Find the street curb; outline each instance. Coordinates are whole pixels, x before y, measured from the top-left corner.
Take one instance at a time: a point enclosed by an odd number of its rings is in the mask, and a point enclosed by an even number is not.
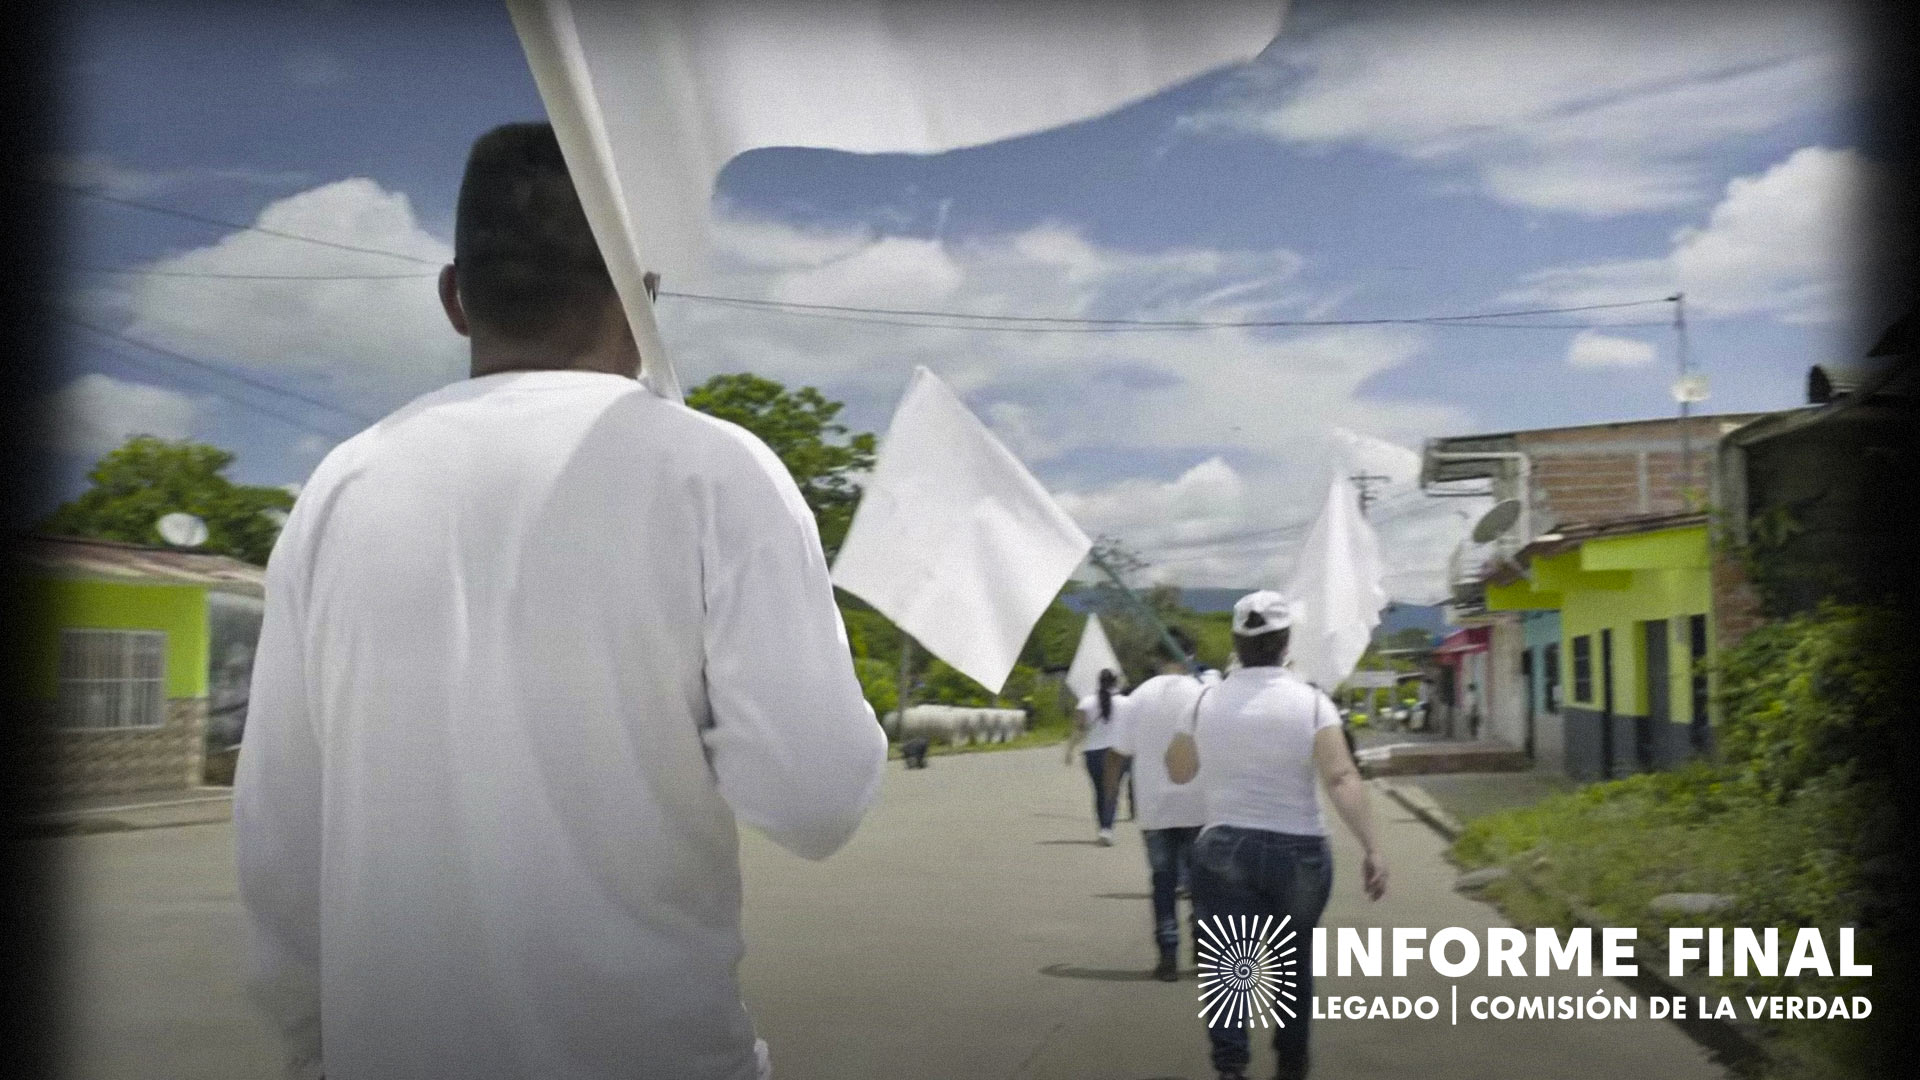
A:
[[[1683,1020],[1669,1020],[1737,1075],[1748,1076],[1770,1060],[1756,1027],[1746,1022],[1691,1016]],[[1619,979],[1622,983],[1649,996],[1700,997],[1705,989],[1694,980],[1677,980],[1660,973],[1667,959],[1664,948],[1635,936],[1634,951],[1640,974]],[[1463,831],[1462,825],[1415,785],[1409,791],[1381,779],[1373,783],[1452,845]],[[1605,924],[1597,912],[1575,899],[1545,886],[1518,867],[1507,867],[1510,874],[1523,885],[1564,905],[1579,925],[1596,929]]]
[[[1372,783],[1406,810],[1438,833],[1450,843],[1456,841],[1463,830],[1461,824],[1416,786],[1410,785],[1411,791],[1404,789],[1399,785],[1384,778],[1376,778]]]
[[[48,812],[20,821],[16,827],[22,835],[33,837],[59,837],[221,823],[232,819],[232,796],[230,790],[219,790],[214,793],[152,802]]]

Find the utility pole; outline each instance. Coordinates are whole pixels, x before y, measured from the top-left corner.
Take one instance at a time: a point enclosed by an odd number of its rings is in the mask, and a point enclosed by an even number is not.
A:
[[[1156,612],[1131,589],[1107,561],[1098,554],[1097,550],[1089,553],[1089,561],[1107,577],[1136,610],[1157,632],[1161,640],[1174,656],[1182,656],[1186,652],[1173,637]],[[1188,669],[1197,676],[1201,672],[1196,658],[1187,662]]]
[[[1350,474],[1349,478],[1357,486],[1359,493],[1359,507],[1362,515],[1366,516],[1369,508],[1374,499],[1371,485],[1388,483],[1391,478],[1385,475],[1369,474],[1363,471],[1355,474]]]
[[[901,636],[900,665],[896,699],[896,738],[904,740],[904,714],[907,707],[909,694],[910,662],[913,640],[902,627]]]
[[[1680,480],[1678,487],[1683,510],[1687,509],[1687,493],[1692,485],[1690,418],[1693,389],[1690,383],[1690,367],[1684,305],[1684,292],[1677,292],[1671,299],[1674,304],[1674,326],[1676,337],[1676,350],[1679,380],[1676,384],[1675,393],[1679,406],[1681,458]]]

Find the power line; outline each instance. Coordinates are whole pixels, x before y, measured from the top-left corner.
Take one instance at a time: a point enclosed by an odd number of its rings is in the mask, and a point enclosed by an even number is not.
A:
[[[1449,327],[1534,330],[1666,328],[1671,324],[1666,321],[1517,323],[1480,321],[1500,317],[1499,313],[1384,319],[1331,320],[1254,320],[1244,321],[1081,319],[1074,317],[988,315],[980,313],[919,311],[788,302],[660,290],[658,296],[758,310],[770,314],[827,318],[830,311],[836,321],[916,328],[992,331],[1059,332],[1113,332],[1157,330],[1200,330],[1222,328],[1326,327],[1365,325],[1429,325]],[[311,280],[330,281],[423,279],[436,276],[436,272],[380,274],[292,274],[174,271],[134,267],[77,267],[83,273],[209,280]],[[911,321],[918,318],[944,318],[970,321],[956,325]],[[866,313],[904,316],[898,319],[858,318],[840,313]],[[976,325],[970,323],[1053,324],[1041,327]],[[1579,309],[1544,309],[1516,314],[1546,314]],[[1667,302],[1648,300],[1632,304]]]
[[[320,427],[299,418],[269,407],[222,391],[216,388],[202,384],[198,389],[240,406],[280,420],[294,427],[337,441],[349,437],[338,432]],[[167,378],[177,380],[177,375],[159,362],[159,358],[142,355],[126,349],[116,349],[117,354],[124,359],[131,360],[162,373]]]
[[[440,261],[382,249],[331,241],[256,225],[244,224],[197,214],[168,207],[106,194],[97,190],[70,184],[56,184],[63,190],[100,201],[174,217],[210,226],[254,232],[346,251],[390,257],[427,265],[440,266]]]
[[[816,310],[798,305],[767,307],[761,302],[722,297],[692,297],[663,290],[659,295],[741,308],[766,314],[840,322],[919,329],[933,329],[978,332],[1045,333],[1160,333],[1242,328],[1301,328],[1383,325],[1420,325],[1454,329],[1585,330],[1667,327],[1666,322],[1600,323],[1523,323],[1463,322],[1452,316],[1443,321],[1424,319],[1298,320],[1226,321],[1211,322],[1173,321],[1162,323],[1036,325],[1029,323],[1002,325],[983,321],[992,317],[952,313],[950,317],[983,320],[969,323],[929,322],[911,318],[883,318]]]
[[[1223,544],[1254,540],[1253,550],[1272,550],[1290,542],[1297,533],[1311,527],[1312,521],[1300,521],[1288,525],[1213,538],[1208,540],[1167,546],[1176,547],[1216,548]],[[1405,518],[1428,504],[1418,491],[1408,491],[1380,499],[1379,505],[1395,508],[1370,520],[1376,526]],[[1148,556],[1149,565],[1177,564],[1224,556],[1210,549],[1167,557]]]
[[[243,375],[220,366],[147,342],[105,329],[69,315],[60,315],[63,321],[119,343],[141,349],[209,373],[235,381],[261,391],[296,401],[331,412],[363,424],[374,423],[373,419],[318,398],[311,397],[275,384]]]
[[[1200,320],[1095,319],[1071,316],[994,315],[982,313],[804,303],[660,290],[658,296],[797,314],[808,311],[818,318],[832,314],[946,319],[993,324],[979,329],[1011,330],[1015,327],[996,324],[1050,324],[1038,332],[1096,332],[1093,328],[1180,329],[1331,327],[1379,325],[1448,325],[1499,326],[1485,320],[1612,310],[1676,302],[1676,296],[1595,304],[1446,315],[1357,319]],[[354,245],[207,216],[107,194],[77,185],[58,184],[63,190],[112,204],[145,210],[215,227],[254,232],[341,250],[384,256],[437,267],[441,261],[383,249]],[[308,275],[233,275],[104,267],[92,272],[235,279],[303,279]],[[1664,324],[1561,324],[1519,323],[1500,327],[1516,329],[1587,329]],[[313,280],[383,279],[389,275],[312,275]],[[881,321],[882,325],[961,329],[965,326]],[[875,320],[849,318],[841,321],[866,322]]]
[[[659,296],[745,306],[882,315],[945,318],[998,322],[1047,323],[1149,327],[1220,328],[1291,326],[1345,326],[1466,322],[1472,320],[1569,313],[1615,309],[1671,302],[1669,298],[1552,308],[1435,316],[1331,320],[1259,320],[1237,321],[1185,320],[1099,319],[1070,316],[1017,316],[916,309],[898,309],[751,299],[661,290]]]
[[[437,277],[438,271],[382,274],[283,274],[174,271],[144,268],[76,267],[77,272],[86,273],[192,279],[237,280],[305,280],[328,281],[368,280],[412,280]]]
[[[1238,328],[1325,327],[1396,324],[1468,329],[1564,330],[1667,327],[1667,322],[1593,323],[1521,323],[1461,321],[1472,316],[1449,316],[1424,319],[1205,321],[1086,320],[1077,324],[1063,317],[991,316],[972,313],[938,313],[947,318],[977,321],[959,322],[929,322],[911,312],[899,318],[873,317],[844,313],[841,306],[760,301],[744,298],[680,293],[662,290],[660,296],[739,308],[765,314],[859,324],[971,332],[1058,333],[1123,333],[1182,332]],[[434,274],[252,274],[149,270],[141,268],[86,268],[80,272],[206,280],[317,280],[328,281],[422,279]],[[890,313],[895,309],[851,309]],[[1004,320],[1012,325],[998,324],[993,320]]]

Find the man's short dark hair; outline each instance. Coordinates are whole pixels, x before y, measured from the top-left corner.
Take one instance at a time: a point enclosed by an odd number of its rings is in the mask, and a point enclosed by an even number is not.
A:
[[[614,294],[612,282],[573,185],[556,136],[550,123],[505,124],[482,135],[470,150],[457,202],[455,233],[455,275],[461,302],[470,322],[508,339],[536,339],[599,311]]]
[[[1285,654],[1290,637],[1290,627],[1254,636],[1235,635],[1234,642],[1236,653],[1243,667],[1272,666],[1278,665]]]

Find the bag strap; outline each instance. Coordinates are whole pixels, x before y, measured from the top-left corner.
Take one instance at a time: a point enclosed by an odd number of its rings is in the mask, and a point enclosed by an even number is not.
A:
[[[1213,686],[1204,686],[1194,704],[1187,729],[1188,734],[1196,733],[1200,708],[1206,696],[1211,690]]]

